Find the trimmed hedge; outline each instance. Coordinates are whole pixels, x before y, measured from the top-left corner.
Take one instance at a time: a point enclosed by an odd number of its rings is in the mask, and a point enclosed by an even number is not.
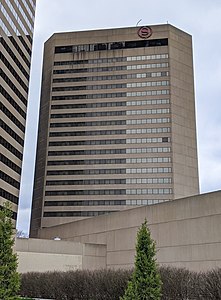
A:
[[[89,271],[85,270],[83,271],[55,272],[39,273],[27,273],[21,275],[21,288],[20,295],[24,297],[53,299],[60,300],[78,300],[82,299],[87,300],[117,300],[123,295],[127,285],[127,282],[132,274],[132,270],[103,270]],[[182,268],[164,267],[160,267],[160,273],[163,284],[162,289],[162,300],[179,300],[183,299],[194,300],[198,299],[209,300],[221,299],[221,269],[217,269],[203,273],[197,273]]]

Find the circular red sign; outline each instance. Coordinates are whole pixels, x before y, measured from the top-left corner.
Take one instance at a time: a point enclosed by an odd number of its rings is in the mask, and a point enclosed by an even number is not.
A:
[[[146,26],[139,28],[138,32],[137,32],[139,37],[145,39],[149,38],[152,34],[152,29],[150,27]]]

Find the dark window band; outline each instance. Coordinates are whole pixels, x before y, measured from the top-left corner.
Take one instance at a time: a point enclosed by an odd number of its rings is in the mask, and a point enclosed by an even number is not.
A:
[[[14,69],[12,66],[2,53],[0,51],[0,58],[4,64],[8,69],[14,77],[25,91],[27,94],[28,92],[28,87],[21,78],[18,74]]]
[[[96,185],[121,184],[126,184],[126,179],[94,179],[88,180],[90,179],[86,179],[84,180],[50,180],[46,181],[46,185],[48,186],[61,185]]]
[[[21,161],[23,156],[22,153],[20,152],[9,143],[2,137],[0,137],[0,141],[1,145],[11,152],[11,153],[17,157],[18,157]]]
[[[69,69],[54,70],[53,73],[54,74],[67,74],[84,73],[89,73],[93,72],[97,73],[102,72],[107,72],[111,71],[112,72],[125,70],[125,71],[127,70],[127,66],[114,66],[110,67],[101,67],[87,68]]]
[[[126,164],[126,159],[96,159],[92,160],[64,160],[58,161],[52,160],[54,161],[48,161],[48,166],[53,165],[88,165],[105,164]]]
[[[21,93],[14,84],[4,72],[4,71],[1,70],[1,71],[0,75],[3,79],[13,91],[23,103],[27,106],[27,100]]]
[[[111,140],[91,140],[73,141],[63,141],[53,142],[49,142],[49,146],[69,146],[86,145],[102,145],[119,144],[126,144],[126,139],[113,139]]]
[[[47,191],[45,192],[45,196],[60,196],[77,195],[123,195],[121,194],[125,195],[126,193],[126,189],[106,189],[104,190],[67,190],[51,191]]]
[[[9,38],[11,42],[14,46],[24,61],[29,68],[30,68],[30,62],[27,58],[14,38],[15,37],[10,36],[12,37],[9,37]],[[29,47],[28,47],[26,43],[24,44],[22,43],[26,50],[28,49],[28,51],[27,51],[29,55],[30,58],[31,56],[31,51]],[[22,37],[22,41],[24,41],[23,39]],[[21,42],[21,39],[20,40]]]
[[[19,36],[19,38],[26,50],[29,54],[31,56],[32,53],[30,48],[27,44],[23,37],[24,36]],[[29,40],[32,45],[32,40],[30,36],[26,36]]]
[[[127,49],[136,48],[153,47],[164,46],[168,45],[168,40],[169,39],[166,38],[162,39],[143,40],[127,41],[122,41],[92,44],[76,45],[59,46],[55,47],[55,54],[58,53],[68,53],[83,52],[81,51],[88,52],[99,51],[112,50]]]
[[[108,206],[113,205],[111,206],[120,205],[126,205],[126,200],[83,200],[81,201],[45,201],[44,206]]]
[[[102,215],[111,213],[115,211],[65,211],[63,212],[44,212],[44,217],[89,217]]]
[[[25,132],[25,128],[23,124],[7,109],[1,102],[0,105],[0,109],[14,124],[23,132]]]
[[[91,175],[108,174],[126,174],[126,169],[86,169],[82,170],[59,170],[47,171],[47,175],[49,176],[66,175]]]
[[[4,45],[3,46],[9,54],[13,60],[16,64],[27,79],[29,80],[29,75],[28,73],[20,62],[17,58],[16,56],[6,42],[3,38],[0,38],[0,44]]]
[[[126,154],[126,149],[99,149],[95,150],[80,150],[62,151],[48,151],[48,156],[71,155],[95,155],[112,154]]]
[[[126,101],[122,101],[120,102],[105,102],[91,103],[87,103],[71,104],[67,104],[51,105],[51,109],[69,109],[86,108],[92,108],[109,107],[113,107],[126,106]]]
[[[79,86],[75,86],[57,87],[53,87],[52,90],[53,92],[70,91],[88,90],[92,90],[109,89],[115,89],[126,88],[127,86],[126,82],[121,84],[114,84],[96,85]]]
[[[19,198],[8,192],[1,188],[0,189],[0,197],[6,198],[5,199],[10,201],[16,204],[18,204]]]
[[[26,118],[26,112],[24,112],[14,99],[10,96],[6,90],[1,86],[0,87],[0,92],[4,97],[16,110],[25,120]]]
[[[51,118],[81,118],[86,117],[84,118],[95,117],[112,116],[119,116],[126,115],[126,111],[104,111],[102,112],[94,112],[76,113],[71,113],[55,114],[51,114]]]
[[[0,179],[1,179],[9,184],[14,187],[18,189],[20,188],[20,182],[16,181],[15,179],[5,173],[1,171],[0,172]]]
[[[14,132],[15,131],[11,129],[6,123],[1,120],[0,121],[0,127],[4,130],[22,146],[24,146],[24,141],[18,134]]]
[[[52,137],[75,136],[86,136],[109,135],[115,135],[126,134],[126,130],[104,130],[102,131],[84,131],[66,132],[50,132],[50,135],[48,136]]]
[[[0,161],[10,168],[14,171],[20,175],[21,175],[21,168],[14,163],[9,159],[2,154],[0,154]]]
[[[57,123],[51,123],[50,126],[52,128],[69,127],[76,127],[99,126],[111,126],[126,125],[126,120],[113,120],[109,121],[102,121],[84,122],[75,122]]]
[[[77,95],[59,96],[52,96],[52,100],[70,100],[87,99],[94,99],[111,98],[115,98],[126,97],[127,95],[127,93],[125,92],[121,93],[111,93],[93,94],[89,94]]]
[[[58,61],[54,62],[54,64],[55,66],[60,65],[68,65],[85,64],[90,64],[105,63],[109,63],[118,62],[127,61],[127,57],[114,57],[110,58],[106,58],[92,59],[87,60],[65,61]]]

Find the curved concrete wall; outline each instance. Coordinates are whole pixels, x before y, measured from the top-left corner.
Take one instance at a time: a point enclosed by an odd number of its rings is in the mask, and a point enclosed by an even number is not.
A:
[[[165,203],[149,206],[145,206],[118,212],[109,215],[96,217],[49,228],[42,229],[39,233],[39,237],[45,239],[59,236],[64,240],[84,243],[103,244],[107,246],[107,267],[114,268],[128,268],[133,266],[134,260],[136,236],[137,230],[146,217],[152,233],[152,237],[156,240],[158,252],[157,257],[159,263],[177,266],[180,266],[199,271],[221,266],[221,191],[184,198]]]

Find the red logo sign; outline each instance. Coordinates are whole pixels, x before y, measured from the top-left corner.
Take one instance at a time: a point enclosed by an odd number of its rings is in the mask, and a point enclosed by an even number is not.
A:
[[[152,34],[152,29],[150,27],[146,26],[139,28],[138,32],[137,32],[139,37],[145,39],[149,38]]]

